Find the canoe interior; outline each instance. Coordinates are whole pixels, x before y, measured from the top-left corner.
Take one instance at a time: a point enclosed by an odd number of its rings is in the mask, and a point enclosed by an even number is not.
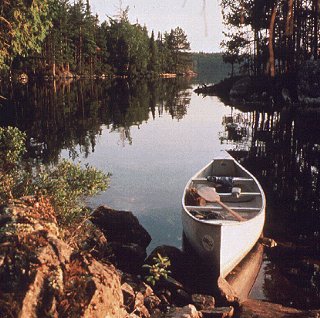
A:
[[[218,203],[206,202],[204,206],[201,206],[197,197],[197,189],[202,186],[215,187],[220,196],[221,201],[228,205],[232,209],[245,218],[249,220],[257,216],[263,207],[263,200],[261,191],[252,176],[238,166],[233,159],[216,159],[195,176],[190,182],[187,187],[184,200],[186,210],[192,215],[198,219],[205,220],[210,223],[223,220],[227,221],[235,221],[235,218],[222,208]],[[232,188],[241,188],[240,196],[238,197],[232,194],[231,190],[220,189],[219,185],[212,181],[208,181],[206,177],[232,177]]]

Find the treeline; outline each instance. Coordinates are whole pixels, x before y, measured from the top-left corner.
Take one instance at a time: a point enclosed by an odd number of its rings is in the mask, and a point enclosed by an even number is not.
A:
[[[0,127],[14,126],[25,132],[29,141],[27,147],[29,156],[44,163],[56,164],[63,148],[68,150],[70,157],[75,158],[81,153],[86,156],[95,150],[95,146],[101,134],[101,125],[119,134],[119,142],[123,144],[132,143],[131,127],[141,125],[157,117],[167,114],[176,120],[180,120],[186,115],[191,96],[190,84],[187,78],[182,77],[168,79],[156,78],[152,80],[146,79],[128,82],[126,79],[118,78],[112,81],[57,81],[57,88],[55,92],[52,88],[52,83],[45,81],[41,83],[33,81],[26,85],[13,84],[10,88],[4,82],[0,84],[4,86],[3,92],[8,98],[0,109]]]
[[[100,24],[98,17],[92,13],[89,1],[78,0],[71,2],[67,0],[35,0],[31,1],[15,0],[3,0],[0,5],[0,60],[0,69],[17,70],[36,75],[70,76],[74,73],[78,75],[93,75],[112,74],[134,76],[139,74],[168,73],[183,73],[191,69],[190,45],[184,32],[179,26],[163,34],[159,33],[155,36],[154,32],[149,33],[146,27],[137,23],[133,24],[128,21],[128,9],[120,11],[118,16],[114,18],[110,17]]]
[[[319,58],[319,10],[320,2],[317,0],[252,0],[222,0],[221,3],[224,22],[229,30],[225,32],[226,38],[221,45],[225,48],[224,60],[232,64],[239,63],[244,63],[249,72],[257,75],[264,74],[268,74],[272,77],[276,75],[294,71],[301,61],[312,58],[316,60]]]
[[[218,82],[229,76],[233,73],[232,67],[228,64],[224,63],[223,58],[223,53],[211,53],[199,52],[197,53],[192,53],[192,55],[194,70],[198,75],[197,78],[199,82],[207,83]],[[235,71],[239,71],[237,66]]]

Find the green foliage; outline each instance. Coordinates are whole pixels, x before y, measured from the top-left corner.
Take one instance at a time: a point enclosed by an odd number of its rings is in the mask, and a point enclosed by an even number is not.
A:
[[[109,62],[114,68],[115,73],[122,75],[126,74],[133,76],[139,73],[144,73],[147,69],[149,58],[149,39],[147,31],[145,27],[142,27],[138,24],[131,24],[128,19],[127,15],[127,11],[124,11],[119,19],[110,19],[110,26],[108,27],[106,36],[107,40],[107,47],[109,54]]]
[[[168,66],[167,72],[171,72],[182,73],[186,71],[191,68],[191,56],[188,52],[190,49],[190,44],[187,39],[187,36],[181,28],[179,27],[171,29],[170,33],[165,32],[164,37],[164,42],[165,62]]]
[[[48,195],[52,198],[54,206],[60,222],[62,224],[68,225],[84,213],[86,212],[84,208],[84,199],[89,196],[93,196],[99,192],[106,190],[108,186],[109,176],[98,170],[93,167],[88,166],[82,167],[78,164],[74,164],[65,160],[63,160],[54,167],[46,167],[41,170],[38,175],[33,177],[32,182],[28,188],[28,193],[38,193]]]
[[[14,192],[18,189],[20,184],[24,182],[25,178],[25,173],[20,169],[21,165],[21,159],[26,150],[25,145],[26,135],[18,129],[13,127],[4,128],[0,127],[0,204],[14,197]]]
[[[23,195],[41,194],[50,196],[53,202],[58,218],[59,223],[66,226],[75,221],[79,221],[87,212],[84,208],[84,199],[107,189],[110,175],[102,172],[87,165],[81,168],[80,164],[76,164],[63,160],[54,167],[35,167],[33,170],[27,171],[27,167],[22,164],[21,157],[25,150],[25,134],[21,132],[16,128],[8,127],[10,128],[0,128],[0,147],[1,151],[0,158],[0,204],[4,203],[10,199],[17,198]]]
[[[0,41],[0,69],[6,66],[12,70],[41,75],[64,76],[70,76],[70,71],[79,75],[108,74],[112,73],[133,77],[169,72],[182,73],[191,68],[190,55],[186,52],[191,49],[186,35],[182,29],[178,27],[155,41],[153,31],[150,37],[146,27],[137,23],[131,24],[128,18],[128,8],[124,10],[115,18],[110,17],[100,25],[98,17],[92,14],[89,0],[70,1],[66,0],[33,0],[29,6],[22,0],[14,0],[0,5],[0,39],[5,41]]]
[[[26,134],[22,132],[17,128],[13,127],[4,128],[0,127],[0,171],[6,172],[16,167],[19,163],[23,154],[26,150],[25,145],[26,138]]]
[[[42,43],[51,25],[51,22],[49,14],[49,0],[35,0],[31,1],[15,0],[10,1],[3,1],[0,5],[0,69],[7,67],[11,64],[12,59],[16,56],[26,56],[31,50],[35,52],[40,52]]]
[[[148,269],[149,273],[148,274],[145,278],[147,282],[151,283],[154,286],[162,277],[166,279],[171,272],[168,268],[171,264],[171,263],[168,257],[162,257],[158,252],[157,257],[153,257],[154,264],[152,265],[147,264],[143,265],[143,267]]]

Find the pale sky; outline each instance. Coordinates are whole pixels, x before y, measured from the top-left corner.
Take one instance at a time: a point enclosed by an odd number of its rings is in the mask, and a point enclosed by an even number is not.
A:
[[[220,44],[223,38],[222,32],[223,28],[222,21],[221,10],[219,6],[219,0],[121,0],[90,0],[91,7],[93,12],[98,14],[101,22],[107,19],[108,16],[114,17],[119,12],[120,4],[123,10],[129,5],[129,18],[132,23],[138,22],[142,25],[146,25],[149,32],[154,31],[156,37],[158,31],[162,32],[171,30],[178,26],[182,28],[185,32],[191,45],[192,51],[217,52],[221,51]]]

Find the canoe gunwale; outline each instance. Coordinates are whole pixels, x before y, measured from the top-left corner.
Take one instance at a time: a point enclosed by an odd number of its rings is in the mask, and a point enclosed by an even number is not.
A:
[[[261,213],[265,213],[266,203],[265,195],[263,190],[260,184],[254,175],[253,175],[246,169],[237,162],[232,156],[228,154],[228,156],[221,158],[216,158],[212,160],[206,165],[198,171],[195,175],[190,178],[185,187],[182,198],[182,203],[183,211],[188,214],[191,218],[197,222],[205,224],[213,225],[228,226],[240,226],[244,223],[249,223],[254,221]],[[247,173],[255,184],[258,186],[262,201],[261,207],[257,213],[254,217],[241,222],[236,220],[225,220],[221,219],[213,220],[206,220],[200,219],[196,217],[189,212],[185,203],[185,198],[187,190],[189,189],[191,184],[197,177],[201,172],[211,166],[216,159],[234,160],[232,161],[237,165],[239,169]]]
[[[183,230],[188,240],[191,245],[202,259],[210,263],[221,277],[225,277],[248,253],[257,241],[263,230],[265,219],[266,200],[264,192],[260,184],[257,179],[231,156],[228,153],[227,156],[216,158],[212,160],[196,173],[187,183],[184,189],[182,200],[182,218]],[[235,166],[233,169],[231,163],[224,164],[224,168],[231,168],[230,176],[249,177],[255,184],[249,189],[262,194],[259,198],[254,200],[251,205],[251,212],[244,210],[240,212],[253,213],[252,217],[240,222],[241,221],[226,219],[201,219],[192,214],[192,205],[185,205],[187,191],[194,185],[193,180],[197,178],[202,178],[212,171],[211,166],[215,160],[232,160]],[[203,207],[199,206],[195,206],[195,210],[202,209],[209,211],[220,213],[212,208],[217,208],[216,204],[213,206],[208,205]],[[228,170],[224,169],[216,172],[219,174]],[[236,209],[241,208],[236,205]],[[243,203],[249,201],[241,201]],[[232,245],[232,249],[228,248]],[[253,212],[252,209],[257,209]]]

